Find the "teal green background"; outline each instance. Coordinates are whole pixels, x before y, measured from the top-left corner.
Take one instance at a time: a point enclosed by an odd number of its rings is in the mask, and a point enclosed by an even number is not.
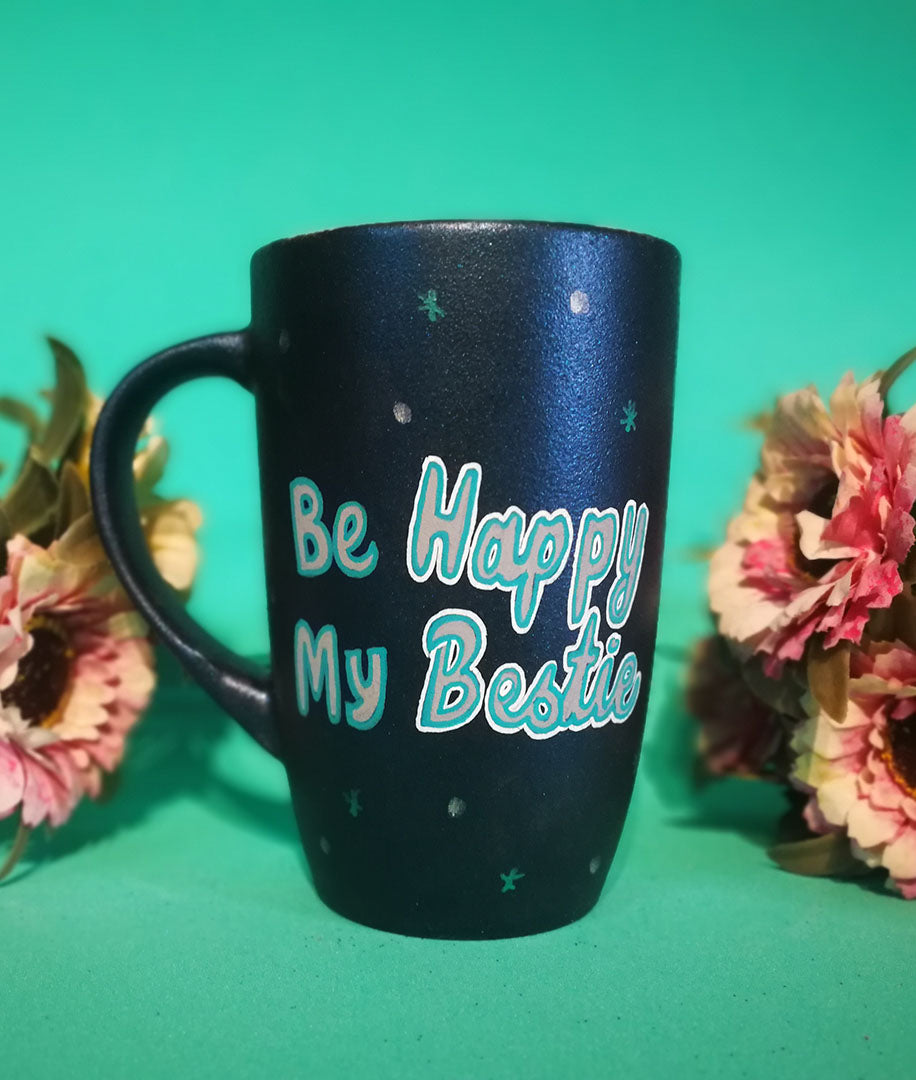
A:
[[[897,2],[645,3],[239,3],[5,3],[0,18],[0,390],[32,394],[49,382],[46,330],[74,345],[101,393],[144,354],[193,335],[243,325],[248,319],[248,257],[257,246],[283,235],[363,221],[448,217],[512,217],[578,221],[654,232],[683,252],[682,330],[658,674],[652,691],[648,748],[621,854],[598,910],[577,926],[532,940],[478,945],[408,942],[348,925],[320,907],[300,866],[280,772],[187,686],[166,687],[131,755],[122,795],[107,807],[87,806],[0,897],[4,957],[0,977],[4,1074],[63,1076],[65,1063],[144,1075],[607,1076],[611,1071],[708,1076],[909,1074],[904,989],[911,986],[913,909],[866,887],[788,878],[770,867],[758,842],[781,807],[774,793],[728,784],[695,797],[679,784],[686,767],[677,699],[680,648],[703,627],[703,567],[686,557],[690,547],[715,543],[740,499],[758,447],[739,424],[781,392],[812,380],[826,390],[850,367],[863,377],[914,344],[914,6]],[[197,498],[207,516],[194,612],[229,644],[248,654],[266,650],[252,404],[237,388],[215,383],[180,390],[157,412],[174,451],[164,490]],[[0,457],[17,452],[12,432],[1,432]]]

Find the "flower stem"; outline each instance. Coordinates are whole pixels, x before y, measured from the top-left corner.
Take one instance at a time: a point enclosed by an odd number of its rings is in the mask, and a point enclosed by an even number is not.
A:
[[[894,362],[883,374],[880,381],[878,390],[886,405],[889,391],[894,383],[916,359],[916,347],[909,350]]]
[[[12,846],[5,861],[0,868],[0,882],[10,874],[25,852],[31,835],[32,829],[24,824],[20,818],[18,829]]]

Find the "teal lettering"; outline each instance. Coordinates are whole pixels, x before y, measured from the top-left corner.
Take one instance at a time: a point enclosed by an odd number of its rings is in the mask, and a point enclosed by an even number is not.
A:
[[[304,477],[293,479],[290,485],[290,495],[294,538],[298,573],[307,577],[316,576],[325,572],[331,564],[330,536],[321,518],[323,507],[322,495],[316,483]]]
[[[571,630],[581,623],[591,604],[592,590],[606,578],[611,569],[616,549],[619,526],[619,516],[616,509],[611,508],[601,512],[594,508],[584,510],[580,520],[568,601],[568,624]]]
[[[486,628],[478,616],[471,612],[459,609],[444,609],[427,621],[423,636],[423,651],[430,660],[416,715],[416,727],[423,731],[443,731],[455,729],[471,721],[481,711],[484,683],[477,666],[486,649]]]
[[[607,623],[613,629],[621,629],[629,618],[641,574],[649,516],[649,510],[643,502],[637,510],[634,500],[629,500],[625,506],[620,542],[617,555],[617,577],[608,594],[606,609]]]
[[[334,526],[334,556],[340,569],[345,575],[356,578],[366,577],[375,569],[378,559],[378,550],[375,541],[370,541],[364,553],[358,557],[353,551],[365,537],[367,526],[367,516],[364,507],[358,502],[352,501],[341,504],[336,514]]]
[[[329,719],[334,724],[339,723],[341,694],[336,629],[330,625],[324,625],[315,637],[307,621],[300,619],[296,625],[294,637],[294,660],[297,704],[300,715],[308,716],[311,699],[317,702],[324,695]]]
[[[622,724],[632,713],[639,697],[641,678],[635,653],[627,652],[615,673],[616,658],[620,647],[620,636],[612,633],[605,648],[599,640],[600,610],[593,606],[581,626],[576,644],[564,650],[565,679],[559,684],[557,664],[551,660],[539,668],[529,688],[523,670],[516,664],[504,664],[495,671],[488,685],[485,698],[485,715],[491,727],[503,733],[523,730],[534,739],[548,738],[562,730],[579,730],[586,727],[602,727],[609,723]]]
[[[345,709],[347,723],[351,726],[363,730],[368,730],[376,726],[384,711],[386,695],[388,668],[386,647],[374,647],[367,650],[367,677],[363,678],[361,661],[362,649],[345,650],[345,667],[349,689],[355,700],[347,703]]]
[[[530,629],[539,607],[544,588],[560,575],[568,559],[572,538],[572,526],[568,511],[561,509],[553,512],[537,511],[526,529],[525,513],[516,507],[510,507],[506,512],[489,514],[479,523],[468,563],[468,576],[473,586],[483,590],[499,589],[510,593],[510,615],[513,627],[517,633],[525,633]]]
[[[448,585],[456,583],[463,570],[477,514],[481,467],[476,462],[462,465],[450,499],[446,499],[447,473],[443,460],[431,455],[424,460],[408,531],[407,554],[407,570],[416,582],[426,581],[435,571],[440,580]]]

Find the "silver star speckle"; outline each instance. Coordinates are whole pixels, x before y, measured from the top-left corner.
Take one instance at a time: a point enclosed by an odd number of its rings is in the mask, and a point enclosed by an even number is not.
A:
[[[588,293],[578,289],[570,293],[569,302],[570,309],[574,315],[581,315],[588,314],[590,309],[590,303]]]

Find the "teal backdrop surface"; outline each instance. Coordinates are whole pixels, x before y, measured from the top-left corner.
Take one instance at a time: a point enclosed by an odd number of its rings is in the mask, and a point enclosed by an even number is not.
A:
[[[33,866],[0,891],[4,1060],[12,1075],[60,1076],[74,1060],[112,1075],[295,1075],[514,1076],[607,1075],[609,1067],[715,1076],[762,1075],[772,1059],[784,1075],[862,1076],[872,1066],[902,1077],[912,1046],[902,1005],[912,988],[914,908],[865,887],[789,878],[769,866],[758,841],[781,810],[778,797],[728,784],[696,798],[686,791],[687,760],[676,730],[679,650],[704,627],[704,568],[689,551],[715,543],[740,500],[758,448],[741,423],[782,392],[812,381],[827,392],[847,368],[863,377],[916,343],[914,5],[901,2],[768,2],[401,3],[3,2],[0,23],[0,393],[35,394],[51,380],[44,331],[69,341],[86,363],[94,389],[106,394],[129,365],[170,342],[247,323],[249,254],[276,237],[352,223],[419,218],[536,218],[632,228],[670,239],[683,253],[682,317],[660,642],[646,755],[622,852],[598,910],[578,927],[526,942],[466,946],[410,942],[351,927],[319,907],[298,856],[280,770],[189,690],[164,687],[113,804],[83,807]],[[267,651],[252,402],[238,389],[215,381],[179,390],[156,413],[173,452],[163,490],[196,498],[205,511],[204,556],[191,610],[230,646],[251,655]],[[15,432],[1,429],[0,459],[16,457]]]

